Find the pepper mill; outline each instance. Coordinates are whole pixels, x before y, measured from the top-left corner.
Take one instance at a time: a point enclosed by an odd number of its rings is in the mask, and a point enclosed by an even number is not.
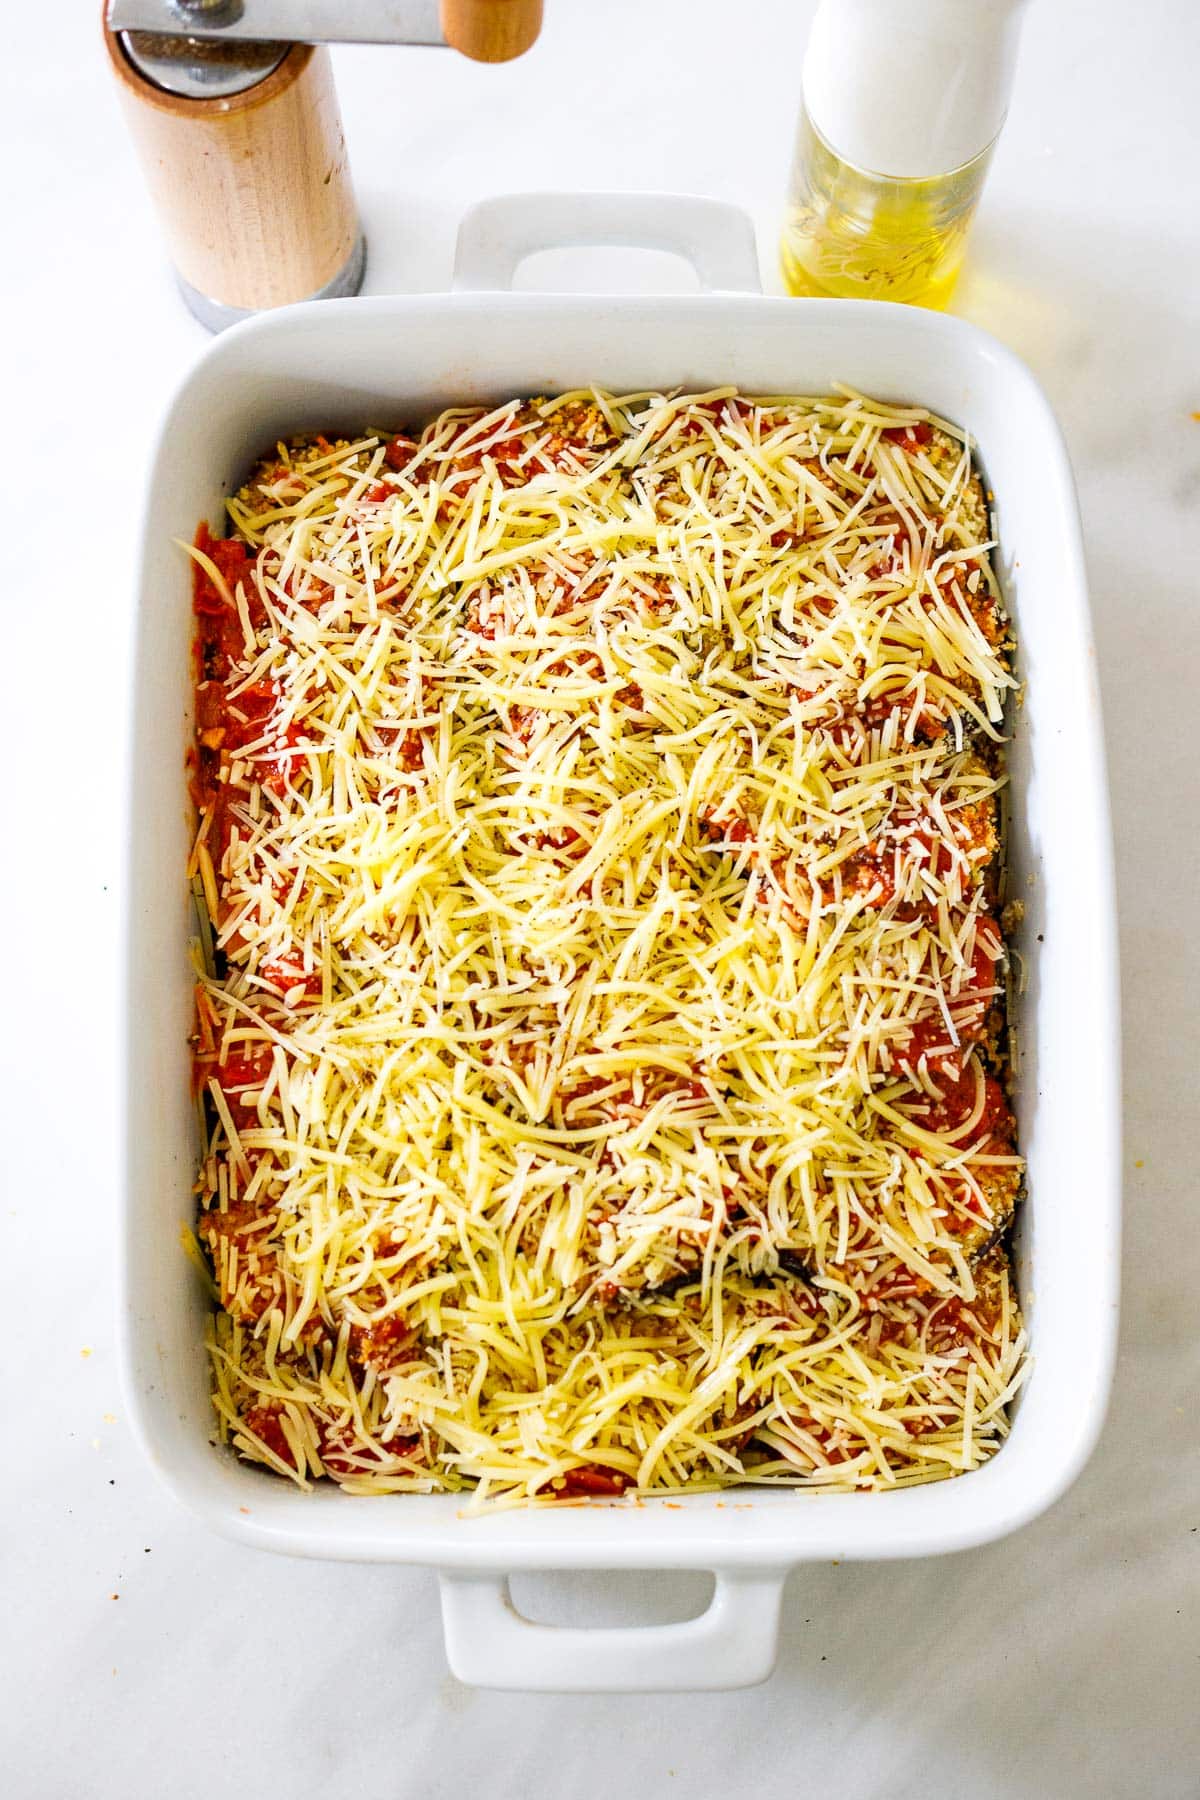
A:
[[[108,56],[151,196],[162,223],[182,294],[193,313],[210,329],[219,330],[252,312],[300,300],[354,294],[363,282],[365,257],[327,43],[335,41],[448,45],[476,61],[507,61],[529,49],[540,31],[542,0],[375,0],[347,7],[341,0],[106,0],[104,30]],[[299,28],[306,41],[290,41]]]

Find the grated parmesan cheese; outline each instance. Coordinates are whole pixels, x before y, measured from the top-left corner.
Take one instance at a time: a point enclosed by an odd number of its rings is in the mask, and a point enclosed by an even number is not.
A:
[[[218,1420],[238,1452],[302,1483],[327,1475],[354,1492],[473,1487],[479,1501],[522,1502],[761,1480],[846,1489],[904,1485],[971,1469],[998,1447],[1025,1342],[1001,1240],[1022,1175],[1004,1084],[1005,949],[997,908],[1004,707],[1015,683],[982,497],[967,447],[950,427],[855,396],[746,398],[723,388],[694,396],[575,394],[438,415],[418,437],[284,444],[229,504],[234,540],[198,539],[197,874],[214,949],[198,960],[196,1066],[206,1105],[198,1229],[221,1297],[211,1336]]]

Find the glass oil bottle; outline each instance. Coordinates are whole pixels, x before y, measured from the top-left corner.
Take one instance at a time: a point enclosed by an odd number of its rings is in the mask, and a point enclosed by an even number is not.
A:
[[[820,0],[805,61],[804,92],[781,252],[784,281],[792,294],[894,300],[938,308],[947,304],[962,264],[968,234],[1008,102],[1024,0]]]

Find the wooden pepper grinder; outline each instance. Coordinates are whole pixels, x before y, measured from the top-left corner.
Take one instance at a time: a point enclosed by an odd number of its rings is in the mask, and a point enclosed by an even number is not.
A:
[[[540,31],[542,0],[428,0],[361,0],[354,8],[335,0],[157,0],[105,0],[105,41],[125,112],[186,302],[203,324],[216,331],[251,312],[304,299],[354,294],[363,282],[365,257],[327,44],[331,41],[445,43],[477,61],[508,61],[530,47]],[[289,42],[289,29],[302,24],[306,43]]]

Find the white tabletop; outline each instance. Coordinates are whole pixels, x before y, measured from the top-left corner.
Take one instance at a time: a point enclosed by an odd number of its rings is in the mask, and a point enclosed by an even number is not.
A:
[[[484,1784],[492,1799],[802,1791],[1013,1800],[1200,1794],[1200,1509],[1196,1095],[1200,1048],[1197,508],[1200,503],[1200,160],[1196,138],[1200,13],[1190,0],[1041,0],[1031,9],[1016,93],[956,306],[1031,362],[1064,422],[1082,492],[1107,719],[1116,821],[1126,1018],[1127,1225],[1122,1350],[1109,1426],[1086,1475],[1049,1515],[1011,1540],[951,1560],[803,1569],[790,1580],[778,1673],[753,1692],[637,1699],[495,1696],[462,1688],[445,1671],[432,1573],[285,1561],[214,1540],[158,1488],[127,1432],[114,1357],[118,957],[133,535],[148,443],[163,397],[205,339],[178,303],[99,49],[96,0],[14,8],[0,80],[6,173],[4,331],[6,671],[4,1144],[5,1592],[2,1760],[19,1800],[189,1800],[235,1793],[450,1795]],[[769,285],[810,5],[802,1],[548,0],[544,39],[516,66],[480,69],[444,52],[356,50],[335,61],[369,247],[368,291],[444,287],[458,215],[481,194],[533,186],[685,189],[738,201],[755,213]],[[547,1616],[639,1620],[685,1611],[702,1578],[529,1582]],[[608,276],[654,279],[620,257]]]

